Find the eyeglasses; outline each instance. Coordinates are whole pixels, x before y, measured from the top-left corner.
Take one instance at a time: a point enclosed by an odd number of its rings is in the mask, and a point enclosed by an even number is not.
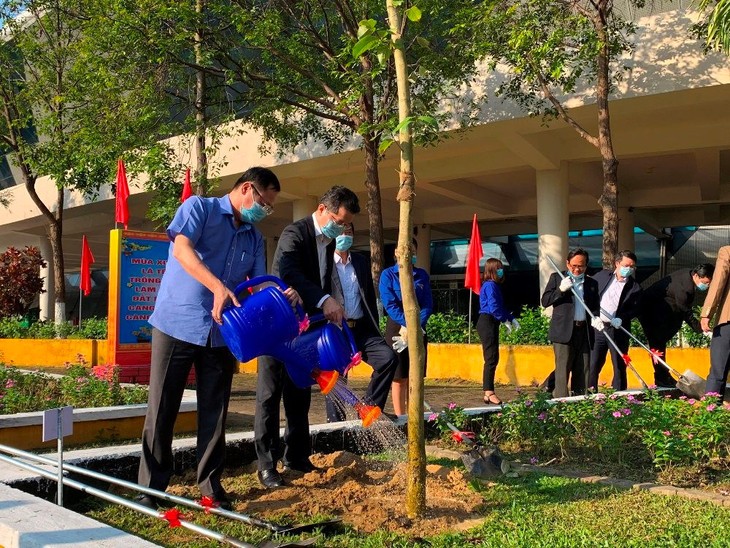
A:
[[[332,220],[333,220],[338,227],[345,227],[349,224],[345,221],[339,221],[334,217],[334,213],[327,209],[327,212]]]
[[[270,205],[263,201],[262,195],[258,190],[252,182],[251,186],[254,191],[259,198],[257,201],[262,208],[265,212],[267,216],[273,214],[274,210],[273,206]]]

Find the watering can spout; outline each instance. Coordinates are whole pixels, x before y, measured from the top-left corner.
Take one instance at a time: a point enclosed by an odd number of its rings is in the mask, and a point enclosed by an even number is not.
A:
[[[378,419],[382,412],[378,406],[373,406],[358,402],[354,407],[357,412],[359,417],[362,421],[362,426],[365,428],[369,427],[374,421]]]
[[[320,387],[321,393],[326,395],[333,389],[339,377],[339,373],[335,370],[329,371],[322,371],[314,368],[312,375],[314,379]]]

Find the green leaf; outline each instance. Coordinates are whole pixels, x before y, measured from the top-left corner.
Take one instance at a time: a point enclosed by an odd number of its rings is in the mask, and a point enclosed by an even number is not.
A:
[[[368,20],[363,20],[359,22],[358,31],[357,33],[358,39],[362,38],[364,35],[369,34],[375,31],[376,27],[376,21],[372,19],[366,19]]]
[[[417,22],[421,20],[422,14],[421,10],[416,6],[412,6],[406,10],[405,14],[408,19],[413,22]]]
[[[416,41],[421,47],[430,49],[430,42],[425,38],[421,36],[416,36]]]
[[[353,58],[358,58],[366,52],[372,49],[378,45],[379,39],[375,36],[369,34],[364,36],[353,46],[352,53]]]
[[[383,139],[380,143],[378,148],[378,152],[380,155],[384,154],[387,150],[395,141],[392,139]]]

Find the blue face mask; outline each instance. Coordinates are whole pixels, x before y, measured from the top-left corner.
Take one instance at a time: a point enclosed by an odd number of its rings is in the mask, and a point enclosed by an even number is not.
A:
[[[253,224],[257,223],[264,219],[267,215],[266,210],[259,203],[254,200],[253,205],[249,208],[241,207],[240,211],[243,221]]]
[[[585,276],[585,272],[582,273],[578,275],[575,275],[571,273],[570,274],[571,278],[576,281],[581,281],[583,280]]]
[[[504,274],[504,270],[502,268],[498,268],[496,271],[496,274],[497,278],[503,278]]]
[[[632,267],[625,266],[621,266],[619,269],[619,273],[622,277],[627,278],[634,274],[635,269]]]
[[[340,235],[336,237],[336,251],[345,251],[349,250],[353,243],[353,236],[349,235]]]
[[[708,287],[709,289],[709,283],[699,282],[696,286],[698,290],[702,292],[707,291]]]
[[[415,255],[413,255],[411,259],[412,264],[415,265],[417,261],[417,256]]]
[[[332,220],[330,220],[325,226],[321,228],[323,235],[329,238],[334,239],[343,233],[344,229],[344,226],[339,225]]]

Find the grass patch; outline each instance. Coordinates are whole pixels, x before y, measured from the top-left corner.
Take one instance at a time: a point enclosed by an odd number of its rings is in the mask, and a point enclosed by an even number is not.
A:
[[[621,491],[609,486],[583,483],[574,479],[548,476],[535,473],[515,478],[502,477],[492,482],[473,482],[473,486],[484,498],[484,520],[481,525],[461,533],[446,533],[427,539],[413,539],[403,535],[381,532],[370,535],[363,535],[345,527],[341,533],[321,537],[318,546],[350,548],[430,546],[443,547],[484,546],[545,548],[586,546],[605,547],[729,546],[730,542],[730,513],[727,509],[708,503],[635,491]],[[133,511],[110,506],[99,502],[88,513],[91,517],[138,535],[162,546],[177,547],[205,547],[219,545],[180,528],[170,529],[165,522],[141,516]],[[227,520],[190,511],[188,515],[201,525],[253,544],[260,544],[270,537],[266,532]],[[304,516],[281,514],[281,521],[289,523],[309,519]],[[245,490],[250,484],[250,478],[241,478],[240,486]]]

